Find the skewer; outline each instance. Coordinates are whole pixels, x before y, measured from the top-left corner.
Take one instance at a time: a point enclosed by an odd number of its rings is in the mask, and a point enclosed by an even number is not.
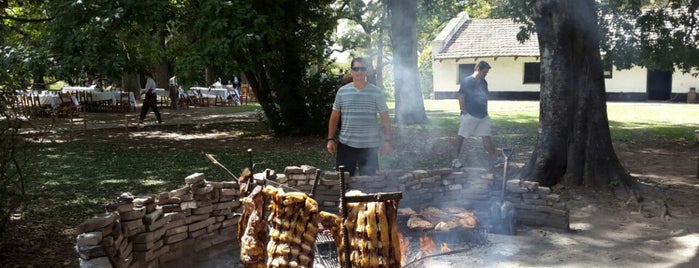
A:
[[[341,165],[337,167],[340,172],[341,196],[340,201],[340,205],[342,209],[341,213],[342,219],[342,226],[343,238],[345,242],[344,249],[345,263],[345,267],[349,268],[352,267],[350,257],[350,246],[349,235],[348,230],[345,223],[347,219],[348,215],[347,214],[346,187],[344,175],[344,166]]]

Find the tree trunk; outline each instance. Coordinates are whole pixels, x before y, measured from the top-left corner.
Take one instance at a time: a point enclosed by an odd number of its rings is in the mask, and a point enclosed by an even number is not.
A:
[[[137,74],[133,73],[123,73],[122,77],[121,86],[123,91],[128,92],[134,92],[136,100],[140,98],[140,89],[145,85],[141,85],[140,78],[141,77]]]
[[[419,76],[417,65],[417,32],[416,28],[417,14],[417,0],[390,1],[391,31],[391,36],[393,52],[393,60],[395,91],[395,115],[397,124],[418,124],[426,122],[427,119],[420,89]]]
[[[607,115],[605,88],[599,45],[599,35],[594,0],[534,0],[531,6],[539,40],[541,60],[541,71],[540,124],[537,144],[527,168],[528,172],[526,176],[547,186],[559,183],[613,189],[617,186],[633,186],[632,178],[621,165],[612,145]]]

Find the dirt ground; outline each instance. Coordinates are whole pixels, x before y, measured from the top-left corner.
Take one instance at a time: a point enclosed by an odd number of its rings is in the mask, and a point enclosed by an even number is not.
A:
[[[699,267],[699,181],[696,176],[698,150],[695,145],[690,146],[668,142],[645,144],[641,148],[615,143],[617,153],[625,167],[637,178],[641,187],[639,191],[645,200],[639,204],[626,202],[615,198],[609,193],[597,192],[589,189],[556,187],[555,191],[566,199],[571,210],[570,231],[536,227],[519,226],[517,236],[489,235],[490,245],[463,252],[427,259],[411,267],[637,267]],[[254,120],[254,113],[215,115],[205,108],[184,110],[163,109],[165,126],[158,127],[148,124],[141,131],[165,131],[170,127],[181,124],[212,122],[218,123]],[[90,128],[123,128],[124,114],[100,115],[91,119]],[[196,265],[200,267],[230,267],[235,257],[234,253]],[[515,158],[523,162],[531,152],[522,151]],[[293,145],[297,143],[285,139],[278,146]],[[394,148],[395,153],[400,153],[400,148]],[[0,267],[6,267],[1,260]],[[229,142],[237,142],[232,137]],[[514,165],[523,165],[515,161]],[[8,266],[15,267],[16,263]]]

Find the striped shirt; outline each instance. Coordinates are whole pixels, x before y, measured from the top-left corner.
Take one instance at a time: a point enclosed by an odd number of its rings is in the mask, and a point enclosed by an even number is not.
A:
[[[365,87],[361,90],[357,90],[352,83],[349,83],[339,89],[336,95],[332,110],[339,110],[341,113],[341,127],[339,135],[339,142],[354,148],[375,148],[380,146],[381,142],[379,131],[380,125],[377,120],[377,114],[381,112],[387,112],[388,108],[383,94],[379,88],[372,84],[367,83]]]

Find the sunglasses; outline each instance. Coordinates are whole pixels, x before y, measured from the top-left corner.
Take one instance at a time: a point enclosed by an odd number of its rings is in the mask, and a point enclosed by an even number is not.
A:
[[[351,67],[351,70],[357,72],[366,72],[367,70],[367,68],[365,67]]]

